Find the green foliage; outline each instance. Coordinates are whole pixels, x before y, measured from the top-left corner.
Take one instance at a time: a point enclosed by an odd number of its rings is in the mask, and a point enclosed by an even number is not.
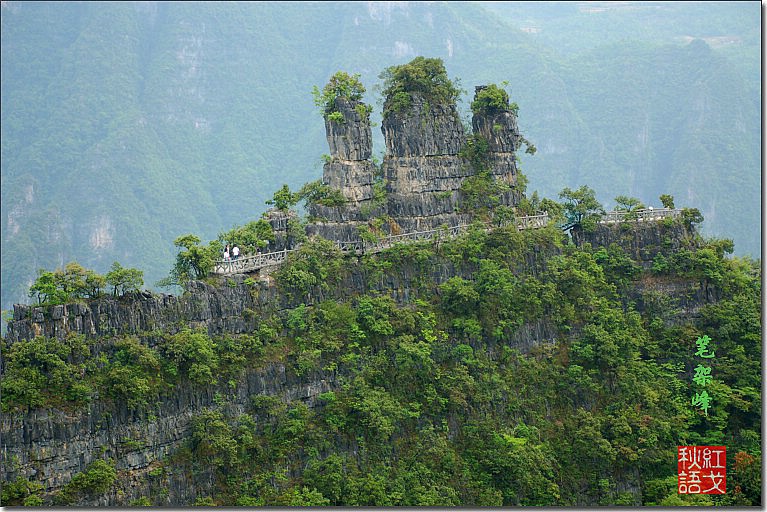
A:
[[[365,92],[365,88],[360,81],[361,74],[349,75],[347,72],[339,71],[332,75],[327,84],[323,88],[321,92],[317,86],[313,87],[312,93],[315,105],[320,109],[323,115],[327,115],[336,112],[336,99],[340,97],[345,98],[353,102],[361,101],[362,97]],[[369,115],[369,111],[365,109],[366,115],[362,119],[368,119]]]
[[[622,292],[626,290],[629,284],[641,274],[641,267],[634,262],[625,252],[621,247],[613,243],[607,248],[601,247],[593,255],[595,261],[603,268],[606,279],[616,285]]]
[[[468,161],[475,172],[485,171],[489,169],[489,143],[483,136],[476,134],[471,134],[467,139],[466,143],[459,153],[460,157]]]
[[[564,208],[564,214],[569,221],[581,226],[586,231],[593,229],[598,221],[605,212],[601,204],[596,199],[595,191],[584,185],[574,191],[568,187],[564,188],[559,194],[560,198],[565,200],[563,204]]]
[[[142,344],[134,337],[126,337],[115,342],[114,347],[115,352],[112,358],[100,371],[100,387],[103,391],[103,396],[107,396],[121,402],[125,402],[130,409],[146,409],[159,395],[163,388],[164,380],[161,373],[163,362],[162,358],[154,349]]]
[[[171,284],[182,284],[193,279],[201,279],[206,277],[213,270],[215,263],[218,259],[219,253],[217,246],[211,245],[207,246],[200,246],[200,240],[196,235],[189,234],[174,239],[174,245],[180,249],[176,257],[176,261],[170,273],[169,280]]]
[[[434,104],[449,105],[455,104],[461,92],[455,82],[449,79],[442,60],[438,58],[427,58],[420,56],[406,64],[389,67],[379,75],[379,79],[383,80],[383,95],[385,99],[383,116],[387,117],[394,112],[401,112],[411,106],[411,94],[418,94],[422,96],[429,102]]]
[[[318,180],[304,184],[298,193],[299,200],[304,200],[307,207],[309,203],[332,207],[343,206],[347,201],[340,190],[332,188]]]
[[[263,218],[256,221],[251,221],[241,227],[236,227],[226,232],[219,234],[218,241],[222,247],[228,243],[230,247],[237,246],[241,249],[241,255],[250,254],[255,254],[259,249],[263,249],[270,242],[275,240],[274,232],[270,223]]]
[[[17,506],[21,505],[28,506],[41,506],[43,503],[39,495],[43,489],[43,485],[38,482],[30,481],[18,476],[14,482],[4,482],[0,499],[4,506]]]
[[[237,454],[237,442],[231,429],[220,411],[207,409],[194,417],[192,421],[192,433],[190,441],[193,453],[203,461],[216,467],[222,467],[232,463]]]
[[[54,273],[40,269],[38,272],[38,277],[29,289],[29,297],[37,296],[38,304],[62,304],[67,302],[68,298],[58,286],[56,278]]]
[[[696,208],[683,208],[681,213],[681,217],[683,222],[688,229],[692,228],[695,224],[699,224],[703,222],[704,218],[700,211]]]
[[[495,84],[489,84],[478,93],[471,104],[471,109],[474,114],[478,114],[490,116],[510,110],[516,112],[518,109],[515,104],[509,105],[509,96],[506,91]]]
[[[662,194],[659,198],[664,208],[673,209],[675,208],[674,202],[674,198],[672,195],[666,194]]]
[[[289,259],[275,274],[279,287],[291,297],[298,298],[309,294],[314,287],[324,290],[328,290],[330,286],[339,278],[343,255],[333,242],[319,238],[306,242],[295,252],[291,254]]]
[[[519,232],[514,227],[491,230],[479,224],[461,236],[439,244],[407,244],[356,261],[345,258],[331,242],[319,239],[303,245],[275,275],[283,296],[279,314],[254,326],[253,334],[216,337],[187,329],[160,339],[154,349],[133,338],[112,340],[91,357],[86,346],[69,351],[83,354],[81,361],[54,342],[24,350],[47,363],[17,354],[9,346],[2,392],[4,409],[8,382],[29,382],[73,371],[60,363],[85,367],[84,385],[95,372],[100,397],[147,409],[172,385],[220,386],[205,392],[215,407],[192,417],[188,446],[179,455],[179,472],[211,467],[215,499],[203,496],[198,503],[249,506],[383,506],[478,507],[693,504],[675,494],[675,445],[698,442],[725,442],[738,457],[736,468],[727,468],[740,491],[706,499],[709,505],[758,504],[761,500],[761,362],[752,355],[761,352],[761,279],[759,262],[728,257],[733,241],[715,239],[655,257],[653,271],[644,269],[621,244],[581,249],[565,243],[557,226]],[[288,383],[323,380],[331,386],[315,396],[315,407],[265,392],[252,397],[245,411],[227,405],[227,394],[248,367],[284,370]],[[715,400],[708,419],[690,413],[689,372],[692,341],[703,332],[716,341]],[[373,276],[371,288],[354,295],[338,286],[352,273],[348,265],[358,265]],[[53,404],[44,389],[68,389],[63,376],[53,386],[48,379],[35,384],[42,402],[19,399],[11,412]],[[665,292],[682,284],[713,299],[690,316],[683,313],[691,298]],[[19,366],[37,367],[39,377],[18,374]],[[381,284],[387,276],[404,284],[392,290]],[[544,203],[534,195],[526,206],[536,212]],[[77,501],[80,490],[62,494],[68,503]]]
[[[144,283],[143,278],[143,271],[136,269],[122,267],[118,262],[114,262],[110,270],[105,277],[106,283],[113,287],[113,296],[122,295],[131,292],[138,292]]]
[[[463,211],[482,214],[497,207],[500,202],[500,194],[508,190],[509,186],[497,180],[487,171],[482,171],[463,180],[460,190],[464,200],[462,208]]]
[[[75,475],[70,482],[66,484],[55,498],[55,501],[64,505],[70,505],[74,503],[82,497],[103,494],[111,488],[117,477],[117,473],[114,466],[114,462],[110,459],[105,460],[99,459],[93,462],[82,472]]]
[[[42,269],[38,271],[38,277],[29,289],[29,296],[37,298],[38,304],[45,305],[65,304],[86,298],[96,298],[101,295],[101,291],[108,279],[91,270],[86,269],[76,262],[70,262],[62,269],[58,269],[54,272],[46,271]],[[136,270],[130,269],[134,272],[141,272]]]
[[[617,196],[615,199],[615,211],[623,212],[627,212],[626,219],[628,220],[637,218],[635,211],[643,208],[646,206],[640,200],[635,197],[621,196]]]
[[[543,212],[547,212],[551,220],[560,221],[564,219],[564,205],[548,198],[540,198],[536,190],[531,195],[523,197],[517,206],[517,210],[520,215],[535,215]]]
[[[196,331],[187,328],[169,337],[164,349],[167,358],[172,364],[172,370],[186,376],[194,384],[203,386],[217,383],[217,373],[219,361],[215,343],[206,333],[200,330]]]
[[[281,188],[276,191],[271,199],[264,202],[268,205],[272,206],[281,211],[286,211],[296,204],[300,199],[299,194],[291,192],[289,187],[287,184],[283,184]]]
[[[255,72],[242,76],[241,69],[258,70],[265,55],[294,77],[309,77],[318,83],[335,71],[324,41],[331,43],[338,58],[359,53],[360,39],[328,28],[338,19],[354,19],[355,3],[323,5],[310,13],[315,23],[307,25],[305,9],[282,9],[280,4],[252,2],[234,17],[228,4],[208,3],[193,11],[183,3],[173,4],[156,25],[142,23],[143,12],[120,7],[105,12],[80,3],[5,11],[9,29],[4,46],[4,92],[17,100],[3,106],[4,174],[2,203],[10,210],[23,207],[26,190],[35,190],[37,208],[25,208],[15,236],[3,239],[3,309],[23,298],[38,267],[55,268],[60,254],[69,254],[87,268],[124,258],[119,251],[128,246],[137,259],[128,265],[145,269],[147,282],[167,273],[175,253],[171,243],[175,235],[195,230],[204,240],[216,235],[218,227],[241,222],[243,210],[269,199],[284,169],[291,169],[291,185],[305,182],[318,149],[294,136],[299,125],[321,130],[320,123],[311,123],[313,105],[301,80],[288,80],[275,88],[275,73]],[[753,105],[761,92],[759,17],[754,15],[755,3],[729,2],[711,10],[693,3],[672,4],[658,24],[641,17],[645,11],[608,10],[608,16],[590,16],[573,8],[546,18],[547,29],[537,35],[498,39],[494,17],[470,4],[439,6],[433,21],[474,35],[481,53],[456,52],[449,62],[469,79],[506,74],[519,77],[515,95],[523,99],[539,138],[572,150],[543,154],[529,170],[540,190],[551,197],[579,172],[582,182],[614,187],[599,191],[611,198],[624,187],[639,151],[648,163],[644,179],[637,182],[643,197],[658,197],[656,176],[669,176],[668,183],[689,184],[710,223],[710,233],[735,238],[739,252],[760,255],[760,219],[761,119]],[[205,82],[221,101],[170,92],[185,63],[175,57],[172,42],[179,19],[205,20],[207,28],[242,42],[236,53],[224,42],[206,50],[210,63],[230,63],[205,69]],[[742,44],[667,44],[674,29],[693,25],[697,34],[734,33]],[[115,228],[113,247],[93,252],[85,237],[85,225],[105,214],[104,204]],[[691,94],[702,69],[718,69],[711,82],[713,103],[700,124]],[[371,52],[364,57],[366,77],[393,63],[391,46],[363,43]],[[444,37],[428,38],[407,41],[425,55],[446,55]],[[646,114],[654,143],[634,145]],[[525,38],[536,38],[561,52],[531,51]],[[423,16],[403,17],[402,33],[414,33]],[[110,36],[126,26],[129,40],[146,42],[125,47],[120,39]],[[544,112],[552,107],[561,117],[561,122],[548,123]],[[58,64],[79,70],[78,78],[56,71]],[[517,16],[509,6],[486,4]],[[746,129],[721,131],[718,126],[742,126]],[[364,31],[373,40],[381,38],[377,30]],[[584,138],[606,144],[574,144]],[[67,218],[83,229],[69,231]],[[680,197],[685,187],[668,190]],[[705,213],[716,204],[717,216]],[[265,117],[276,123],[251,122]],[[575,145],[580,158],[571,158]]]
[[[92,386],[80,379],[86,370],[85,362],[91,351],[83,336],[70,336],[64,340],[55,339],[39,336],[29,340],[21,340],[10,345],[5,351],[5,372],[0,387],[2,391],[2,412],[30,410],[38,407],[64,404],[68,401],[78,405],[89,401],[93,393]]]
[[[443,308],[448,312],[461,316],[471,315],[475,312],[480,298],[479,294],[475,289],[472,283],[462,278],[456,276],[451,278],[440,286],[441,299]]]

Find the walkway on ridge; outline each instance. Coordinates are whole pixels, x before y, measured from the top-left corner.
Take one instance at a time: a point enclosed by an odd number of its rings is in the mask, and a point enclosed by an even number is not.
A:
[[[360,254],[373,254],[392,247],[399,243],[423,241],[441,238],[444,234],[448,238],[454,238],[468,229],[469,225],[459,225],[454,227],[414,232],[388,236],[377,241],[370,242],[361,240],[344,242],[334,242],[342,252]],[[219,275],[239,274],[257,271],[265,267],[278,266],[286,261],[288,255],[298,248],[242,257],[232,260],[221,260],[217,262],[212,273]],[[681,214],[681,210],[664,208],[637,210],[631,214],[636,216],[636,222],[647,221],[658,221],[669,217],[676,218]],[[519,230],[544,228],[549,222],[548,212],[537,215],[520,217],[516,218],[517,228]],[[605,214],[599,222],[605,224],[624,221],[629,212],[619,212],[613,211]],[[559,227],[566,231],[573,227],[573,222]]]

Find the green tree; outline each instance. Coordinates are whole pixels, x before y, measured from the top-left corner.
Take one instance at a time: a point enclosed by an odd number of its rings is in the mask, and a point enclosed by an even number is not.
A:
[[[291,192],[287,184],[284,184],[279,190],[275,192],[272,199],[265,201],[267,205],[273,206],[279,210],[286,211],[297,203],[300,199],[297,194]]]
[[[0,386],[2,393],[2,410],[6,412],[11,410],[25,408],[30,409],[49,404],[59,404],[69,401],[73,403],[83,403],[89,401],[92,391],[89,384],[81,379],[85,372],[85,360],[90,354],[90,350],[83,337],[72,335],[63,340],[39,336],[29,340],[23,340],[13,343],[5,353],[5,371]]]
[[[200,240],[196,235],[189,234],[177,238],[174,242],[175,246],[183,250],[179,251],[176,257],[176,261],[169,277],[170,284],[181,284],[192,279],[201,279],[205,277],[212,271],[218,256],[218,251],[211,246],[205,247],[200,245]]]
[[[208,385],[216,382],[219,360],[214,342],[205,332],[192,330],[187,328],[170,337],[165,349],[168,359],[174,363],[180,375],[188,377],[191,382],[200,385]]]
[[[271,225],[264,218],[257,221],[252,221],[241,227],[237,227],[219,235],[218,240],[222,246],[228,242],[231,246],[237,245],[241,250],[241,254],[255,253],[260,249],[266,247],[268,243],[275,240],[274,232]]]
[[[516,103],[509,105],[509,94],[503,89],[494,84],[489,84],[477,93],[471,104],[471,109],[474,114],[492,115],[510,110],[516,112],[518,109]]]
[[[66,298],[63,292],[58,287],[55,274],[52,272],[39,269],[37,278],[30,288],[29,293],[29,297],[36,297],[39,304],[60,304],[65,302]]]
[[[622,195],[618,195],[620,196],[615,197],[616,205],[615,210],[618,211],[632,212],[638,209],[646,208],[645,206],[639,199]]]
[[[475,289],[472,282],[456,276],[451,278],[440,286],[441,298],[442,304],[445,311],[462,316],[469,316],[475,313],[480,299],[480,295]]]
[[[585,185],[576,190],[572,190],[568,187],[564,188],[559,194],[559,198],[564,199],[564,212],[569,221],[581,226],[585,230],[593,229],[598,221],[605,212],[602,205],[597,200],[594,190]]]
[[[115,261],[112,265],[110,271],[106,274],[105,279],[106,283],[113,287],[113,296],[122,295],[131,292],[138,292],[144,283],[143,278],[143,271],[133,268],[125,268]]]
[[[412,94],[421,94],[427,101],[437,104],[446,105],[455,104],[461,92],[455,82],[449,79],[442,60],[438,58],[427,58],[420,56],[406,64],[389,67],[379,75],[379,79],[383,80],[383,95],[385,99],[383,116],[387,117],[393,112],[399,112],[410,107]]]
[[[333,75],[321,91],[317,86],[313,87],[312,93],[315,105],[319,108],[322,114],[334,120],[339,121],[343,121],[343,116],[337,112],[336,98],[344,98],[354,102],[360,102],[365,92],[365,88],[360,80],[361,74],[350,75],[340,70]],[[358,109],[360,116],[365,120],[369,119],[369,115],[373,108],[363,104],[359,104],[362,108]],[[334,113],[338,113],[339,115],[333,116]]]
[[[692,228],[694,224],[698,224],[703,222],[704,218],[700,211],[696,208],[683,208],[681,213],[681,217],[683,222],[688,228],[688,229]]]
[[[127,337],[114,342],[115,353],[107,365],[101,369],[99,381],[104,395],[125,403],[132,409],[138,409],[147,408],[150,404],[159,394],[164,382],[161,371],[163,362],[159,354],[153,349],[141,343],[134,337]]]
[[[18,476],[14,482],[4,482],[0,499],[3,505],[8,506],[16,506],[20,505],[29,506],[42,506],[42,501],[39,495],[43,489],[43,485],[38,482],[30,481]]]
[[[89,495],[96,495],[103,494],[109,490],[117,479],[117,473],[114,466],[114,462],[110,459],[105,460],[99,459],[89,464],[85,471],[75,475],[70,482],[65,485],[56,497],[55,501],[61,504],[72,504],[82,497]]]
[[[86,272],[84,284],[84,291],[87,297],[92,298],[98,298],[101,294],[101,290],[107,283],[106,277],[99,274],[92,270],[87,270]]]
[[[674,201],[674,197],[671,195],[666,194],[662,194],[659,198],[664,208],[673,209],[675,208]]]
[[[67,297],[67,300],[84,297],[86,288],[85,281],[87,273],[86,269],[76,262],[69,262],[63,270],[58,269],[55,273],[58,285]]]
[[[206,409],[193,418],[191,442],[192,450],[202,459],[216,467],[221,467],[231,464],[235,460],[237,452],[237,443],[232,429],[220,411]]]
[[[340,190],[331,188],[320,180],[311,182],[307,183],[299,190],[298,194],[299,200],[305,200],[305,207],[309,204],[317,204],[331,207],[336,206],[340,206],[348,202]]]

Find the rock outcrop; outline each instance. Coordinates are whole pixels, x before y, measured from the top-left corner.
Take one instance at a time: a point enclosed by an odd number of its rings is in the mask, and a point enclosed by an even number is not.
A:
[[[472,121],[473,133],[487,141],[488,145],[488,167],[493,178],[509,186],[508,190],[501,193],[500,204],[507,206],[513,206],[519,203],[523,195],[516,186],[518,174],[516,152],[520,146],[521,136],[518,128],[516,112],[508,108],[487,113],[479,112],[473,114]],[[475,89],[475,99],[485,87],[478,85]]]
[[[389,113],[382,122],[382,130],[386,143],[386,153],[383,163],[384,176],[387,183],[387,213],[401,232],[423,231],[437,228],[442,225],[453,226],[470,223],[472,215],[460,212],[460,188],[465,178],[472,175],[473,171],[459,154],[466,143],[466,135],[456,108],[454,104],[431,104],[420,93],[411,93],[410,107],[402,110],[388,109]]]
[[[326,134],[330,151],[330,159],[324,164],[322,183],[340,192],[346,203],[338,206],[330,206],[314,203],[308,204],[308,212],[312,221],[307,228],[307,233],[338,241],[351,241],[360,239],[358,226],[366,224],[368,219],[381,213],[382,209],[381,204],[376,204],[373,188],[378,170],[372,160],[372,136],[369,118],[364,103],[340,97],[335,99],[335,112],[340,113],[342,120],[326,115],[325,120]]]
[[[381,219],[375,227],[381,234],[394,234],[435,229],[444,226],[466,225],[472,222],[476,213],[466,205],[462,188],[466,179],[477,174],[477,170],[464,153],[468,138],[454,103],[430,103],[421,93],[410,93],[409,107],[400,110],[384,107],[387,112],[381,127],[386,146],[386,153],[380,171],[371,160],[370,127],[367,117],[361,114],[363,103],[342,98],[336,98],[335,109],[344,118],[341,122],[326,115],[325,126],[331,155],[323,170],[323,184],[341,192],[347,203],[341,206],[309,205],[309,211],[312,221],[306,231],[334,240],[345,241],[360,239],[359,226],[375,225],[374,219]],[[516,188],[517,178],[516,155],[520,138],[515,112],[508,108],[489,115],[475,114],[472,121],[474,136],[487,140],[488,148],[484,163],[490,179],[505,186],[498,194],[498,204],[511,207],[519,203],[522,194]]]
[[[119,477],[110,492],[93,498],[86,496],[73,505],[86,506],[125,506],[135,499],[148,495],[153,479],[147,477],[152,470],[157,468],[189,438],[193,417],[208,408],[219,408],[220,396],[226,396],[226,413],[232,415],[242,414],[256,395],[269,395],[287,402],[299,400],[314,408],[317,395],[333,388],[335,376],[321,372],[299,378],[287,371],[283,364],[272,364],[262,369],[249,369],[233,389],[226,384],[201,388],[178,386],[161,400],[157,414],[137,414],[122,405],[94,402],[79,411],[39,410],[23,415],[3,415],[0,425],[3,441],[2,482],[11,482],[19,478],[35,481],[44,485],[44,495],[59,489],[94,461],[105,457],[113,460]],[[172,506],[193,503],[197,494],[208,490],[210,479],[191,481],[189,475],[176,474],[174,467],[165,467],[164,492],[152,497],[156,505]]]
[[[44,485],[44,496],[50,496],[102,455],[113,459],[120,478],[109,493],[92,498],[84,497],[76,506],[125,506],[141,496],[151,495],[153,504],[179,506],[193,503],[196,496],[208,494],[211,478],[203,468],[190,477],[183,467],[170,464],[166,458],[182,447],[190,435],[192,418],[207,408],[223,407],[228,416],[236,416],[246,410],[252,395],[271,395],[286,401],[300,400],[315,408],[318,394],[338,388],[340,375],[317,371],[300,377],[287,370],[286,364],[274,362],[260,368],[248,368],[232,387],[229,383],[205,387],[177,386],[159,401],[153,415],[137,414],[127,409],[125,404],[96,401],[75,411],[38,410],[25,414],[5,414],[0,424],[3,482],[10,482],[19,477],[39,482]],[[242,275],[227,276],[219,287],[193,281],[183,297],[141,294],[120,299],[104,299],[84,304],[46,307],[16,306],[7,341],[11,343],[38,335],[63,337],[70,333],[85,334],[92,344],[106,343],[111,335],[133,334],[150,346],[161,342],[160,332],[174,333],[187,326],[207,328],[210,335],[252,333],[259,318],[278,309],[294,307],[268,278],[254,286]],[[401,264],[396,270],[372,277],[356,259],[350,256],[334,289],[322,291],[320,287],[295,302],[308,303],[378,290],[392,296],[398,303],[408,303],[423,293],[426,282],[431,288],[424,293],[438,293],[439,285],[456,276],[470,279],[477,270],[476,262],[454,262],[435,255],[427,262]],[[642,307],[660,293],[669,295],[678,311],[662,320],[671,323],[687,321],[698,313],[703,304],[717,300],[716,295],[692,281],[672,281],[662,279],[644,280],[627,293]],[[558,336],[554,320],[546,316],[522,326],[503,344],[525,352],[538,345],[552,342]],[[656,241],[664,251],[666,237],[683,234],[658,222],[633,226],[640,233],[630,238],[611,228],[587,235],[617,243],[631,252],[634,240]],[[546,260],[560,252],[555,244],[532,248],[519,263],[520,270],[544,268]],[[490,343],[488,350],[501,350],[501,346]]]

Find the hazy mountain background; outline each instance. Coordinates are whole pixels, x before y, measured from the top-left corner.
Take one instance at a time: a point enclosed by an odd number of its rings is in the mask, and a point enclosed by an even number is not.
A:
[[[205,241],[260,216],[273,193],[283,182],[294,188],[321,176],[321,155],[328,152],[323,123],[312,102],[311,90],[339,70],[361,74],[379,119],[380,99],[374,91],[380,71],[420,55],[442,58],[451,77],[458,77],[468,93],[461,106],[466,113],[475,85],[508,80],[512,100],[519,104],[519,128],[538,149],[536,156],[522,155],[522,170],[530,177],[528,189],[554,199],[563,187],[591,186],[608,209],[620,193],[659,207],[659,194],[674,194],[677,206],[698,207],[704,214],[703,234],[735,239],[736,253],[760,257],[761,131],[761,2],[493,2],[483,3],[381,2],[259,3],[112,2],[2,2],[2,204],[2,308],[28,301],[26,293],[39,268],[53,269],[73,260],[104,274],[113,261],[144,270],[147,287],[168,274],[175,256],[174,238],[193,232]],[[380,156],[385,148],[377,126],[374,152]]]

